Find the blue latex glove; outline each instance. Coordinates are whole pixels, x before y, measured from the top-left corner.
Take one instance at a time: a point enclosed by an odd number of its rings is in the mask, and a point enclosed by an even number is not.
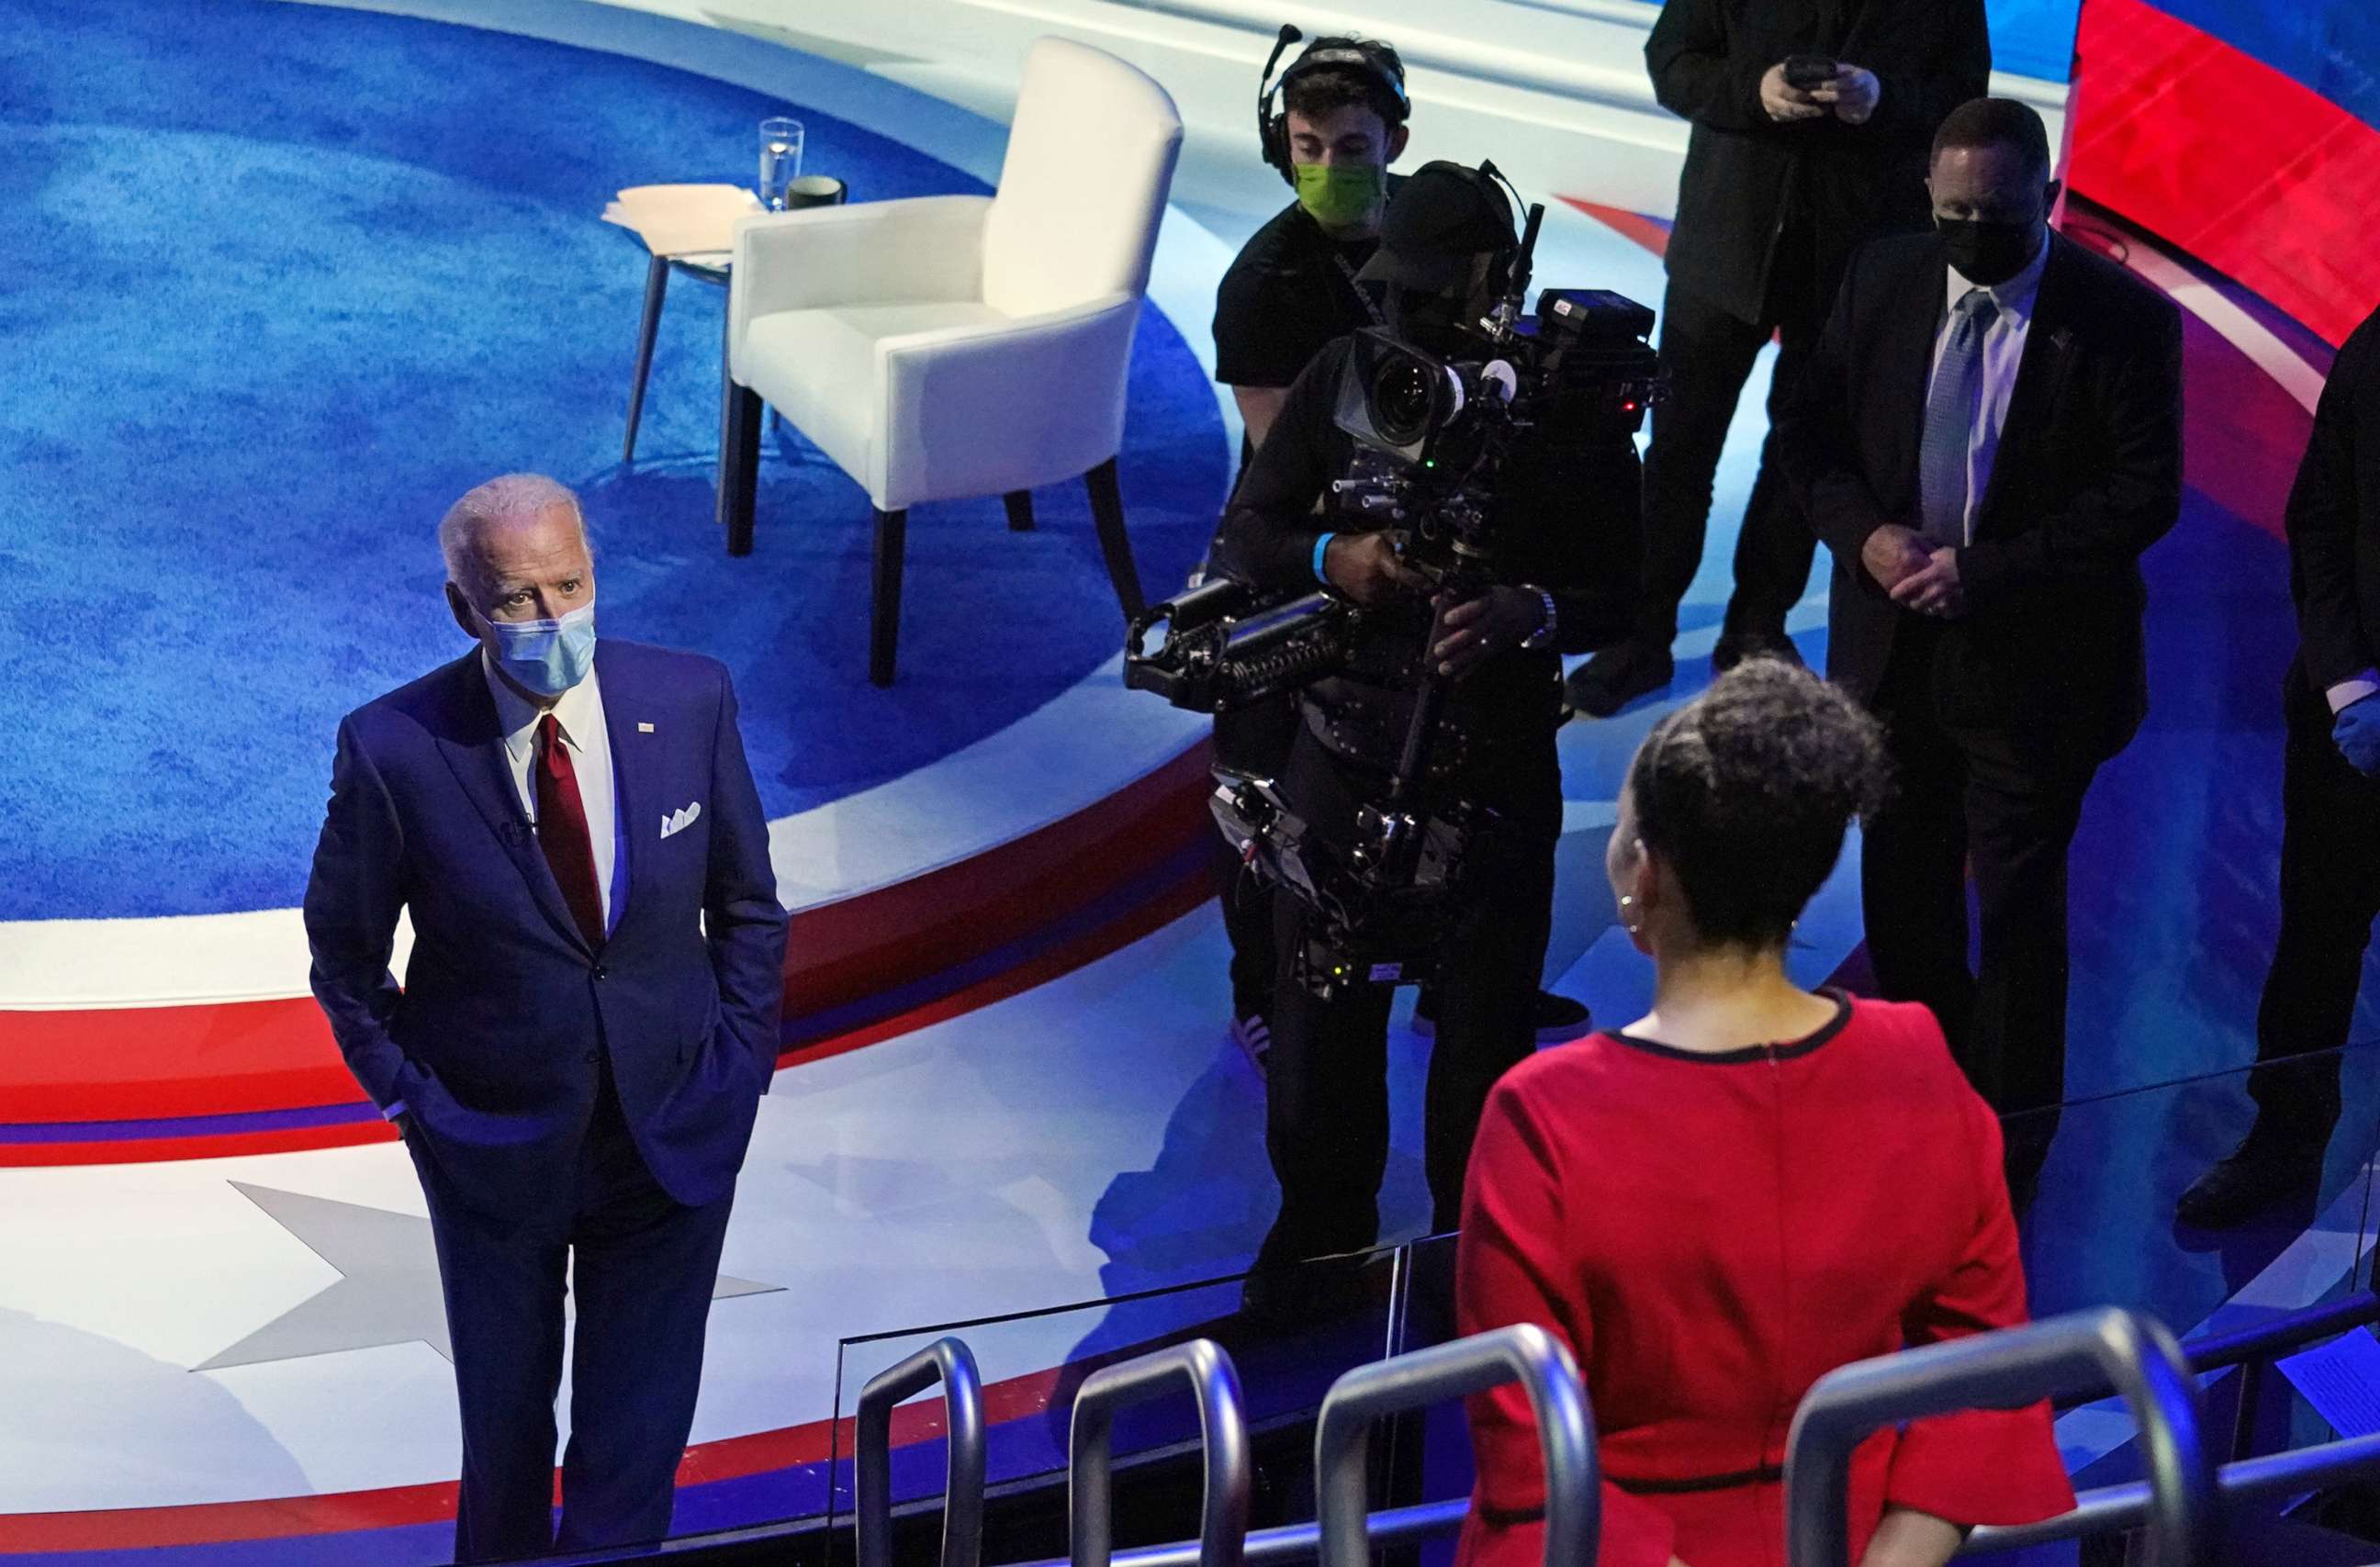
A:
[[[2349,704],[2335,716],[2333,735],[2335,744],[2350,765],[2366,776],[2380,777],[2380,694],[2364,696]]]

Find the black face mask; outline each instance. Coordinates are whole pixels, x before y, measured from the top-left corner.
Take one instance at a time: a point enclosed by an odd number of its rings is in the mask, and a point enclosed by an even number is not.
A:
[[[2044,239],[2043,225],[2034,221],[2017,222],[1974,219],[1954,219],[1937,215],[1934,221],[1943,238],[1946,259],[1961,274],[1980,286],[1993,287],[2014,277],[2030,263]]]

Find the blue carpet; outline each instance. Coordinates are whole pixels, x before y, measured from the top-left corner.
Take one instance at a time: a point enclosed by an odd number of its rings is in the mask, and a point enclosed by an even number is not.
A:
[[[1010,535],[997,500],[924,508],[912,516],[902,686],[884,694],[865,686],[867,498],[789,431],[764,462],[757,553],[731,562],[711,522],[720,290],[674,281],[634,471],[616,462],[645,265],[641,247],[597,216],[616,188],[660,179],[750,180],[756,120],[789,107],[808,123],[809,168],[845,177],[856,200],[982,188],[967,176],[879,134],[741,89],[639,62],[488,31],[262,0],[0,0],[0,329],[10,347],[0,393],[0,661],[10,744],[1,753],[0,918],[166,915],[290,905],[301,893],[340,713],[464,650],[439,600],[433,524],[455,494],[499,470],[540,468],[581,488],[597,537],[602,630],[712,652],[733,666],[764,804],[779,816],[910,771],[1042,704],[1117,650],[1121,628],[1078,485],[1040,494],[1041,532]],[[1144,580],[1178,581],[1203,544],[1229,477],[1213,394],[1178,333],[1149,310],[1135,355],[1122,481]]]

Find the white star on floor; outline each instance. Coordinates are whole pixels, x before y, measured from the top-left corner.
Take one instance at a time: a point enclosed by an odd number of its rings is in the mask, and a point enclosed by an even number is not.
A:
[[[430,1221],[423,1217],[232,1181],[236,1189],[343,1276],[336,1282],[195,1368],[205,1371],[415,1342],[424,1342],[451,1362],[452,1353]],[[776,1292],[780,1287],[721,1275],[713,1300]]]

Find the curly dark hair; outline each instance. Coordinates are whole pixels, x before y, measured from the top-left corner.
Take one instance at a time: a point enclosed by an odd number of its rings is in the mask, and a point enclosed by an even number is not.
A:
[[[1803,907],[1833,870],[1851,820],[1873,814],[1884,799],[1887,773],[1880,727],[1852,698],[1804,669],[1776,659],[1757,658],[1727,672],[1701,697],[1668,715],[1652,730],[1633,759],[1628,778],[1639,839],[1676,871],[1694,926],[1712,945],[1765,949],[1782,945]]]
[[[1281,90],[1284,109],[1308,118],[1319,118],[1342,107],[1355,105],[1372,109],[1391,130],[1407,118],[1407,106],[1387,84],[1373,74],[1351,66],[1330,66],[1294,77]],[[1348,37],[1318,40],[1312,47],[1341,46],[1361,50],[1401,76],[1402,63],[1393,48],[1380,41]]]

